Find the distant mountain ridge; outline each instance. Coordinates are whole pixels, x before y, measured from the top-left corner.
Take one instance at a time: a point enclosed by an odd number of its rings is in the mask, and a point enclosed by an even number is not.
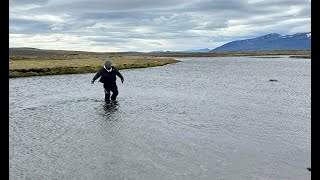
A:
[[[258,37],[250,39],[240,40],[230,42],[225,44],[210,51],[208,52],[216,52],[247,51],[260,51],[283,50],[311,50],[311,32],[306,32],[304,33],[298,33],[291,35],[285,35],[283,36],[279,34],[275,33],[273,33]]]
[[[184,52],[208,52],[212,49],[206,48],[202,49],[197,49],[191,50],[181,51]]]

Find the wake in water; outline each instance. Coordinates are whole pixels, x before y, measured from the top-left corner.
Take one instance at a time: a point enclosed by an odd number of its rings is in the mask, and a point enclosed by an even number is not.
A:
[[[100,114],[104,116],[109,116],[113,114],[118,110],[118,105],[119,107],[118,101],[114,100],[116,101],[103,101],[103,103],[101,104],[103,108],[103,112]]]

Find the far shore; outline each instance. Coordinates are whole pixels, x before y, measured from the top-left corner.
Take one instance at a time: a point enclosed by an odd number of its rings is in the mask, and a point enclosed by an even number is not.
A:
[[[51,75],[93,73],[97,72],[103,65],[106,59],[111,60],[114,66],[120,70],[136,68],[143,68],[159,66],[181,62],[177,60],[173,57],[214,57],[237,56],[263,56],[288,55],[293,58],[310,58],[311,51],[276,51],[254,52],[242,52],[196,53],[163,52],[157,53],[142,53],[136,52],[120,53],[98,53],[90,52],[72,51],[50,50],[28,49],[21,50],[15,50],[9,51],[9,78]]]

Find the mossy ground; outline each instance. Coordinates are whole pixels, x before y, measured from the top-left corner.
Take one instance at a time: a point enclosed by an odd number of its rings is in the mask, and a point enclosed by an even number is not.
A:
[[[9,78],[21,77],[36,76],[49,75],[68,74],[91,73],[97,72],[103,65],[106,59],[106,58],[100,58],[87,56],[83,56],[75,58],[63,57],[30,57],[14,56],[9,58]],[[134,57],[115,56],[107,58],[112,61],[114,66],[121,70],[121,69],[142,68],[158,66],[179,62],[179,61],[169,58],[138,57]]]

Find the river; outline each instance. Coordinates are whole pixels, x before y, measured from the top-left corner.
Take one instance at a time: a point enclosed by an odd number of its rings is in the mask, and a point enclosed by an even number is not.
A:
[[[123,84],[117,79],[119,93],[117,101],[110,104],[105,103],[102,84],[97,81],[93,84],[89,83],[95,74],[54,75],[38,77],[14,78],[9,80],[9,179],[89,179],[100,180],[135,179],[139,180],[162,179],[311,179],[311,172],[306,169],[311,165],[311,60],[280,56],[276,58],[264,57],[206,57],[178,58],[181,62],[164,66],[140,69],[120,70],[125,79]]]

